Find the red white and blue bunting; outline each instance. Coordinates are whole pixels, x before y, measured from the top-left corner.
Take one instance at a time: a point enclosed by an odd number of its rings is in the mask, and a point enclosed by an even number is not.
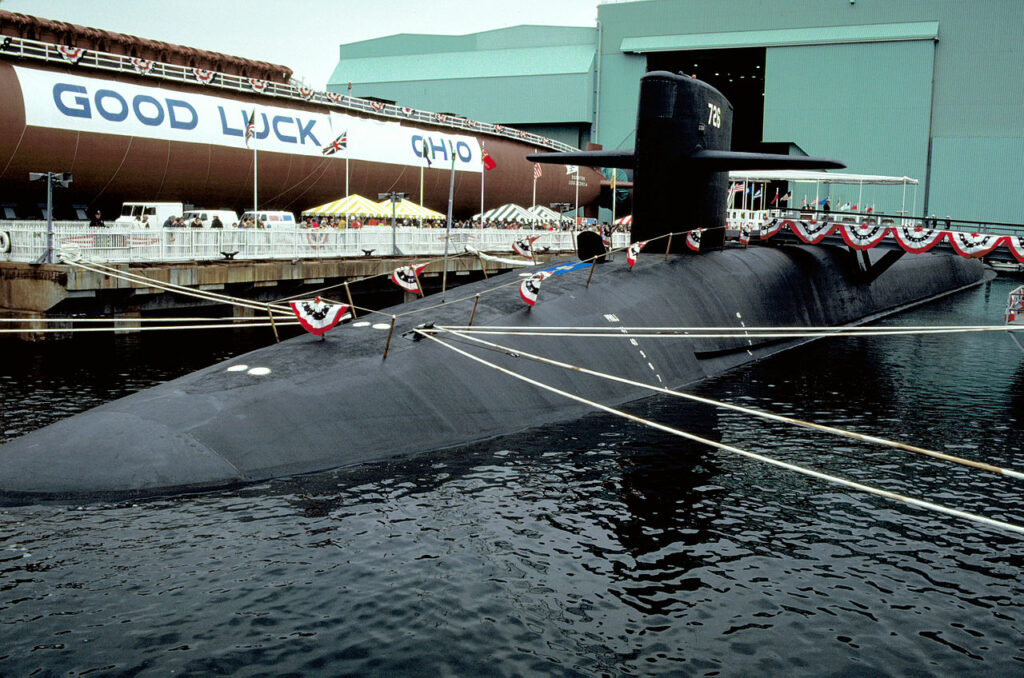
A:
[[[541,284],[544,280],[552,275],[552,271],[538,271],[522,282],[520,288],[520,295],[524,302],[532,307],[536,303]]]
[[[196,80],[202,84],[208,84],[212,83],[216,75],[214,71],[198,68],[192,68],[192,73]]]
[[[392,275],[392,281],[406,291],[418,294],[422,294],[418,276],[427,267],[428,263],[419,264],[402,267],[395,270]]]
[[[630,245],[627,250],[627,263],[631,269],[635,265],[637,257],[639,253],[647,243],[647,241],[638,241]]]
[[[686,240],[686,245],[691,251],[700,252],[701,236],[703,229],[695,229],[687,233]]]
[[[249,78],[248,81],[249,85],[255,92],[260,93],[264,92],[266,90],[268,83],[266,80],[257,79],[253,78]]]
[[[780,221],[774,220],[761,229],[761,239],[766,240],[778,234],[784,229],[788,229],[801,241],[808,244],[817,244],[833,233],[840,235],[846,244],[857,250],[868,250],[888,240],[893,241],[908,253],[917,254],[926,253],[944,241],[948,242],[954,251],[961,256],[969,258],[985,257],[1000,247],[1006,247],[1018,262],[1024,263],[1024,236],[993,235],[936,229],[923,226],[887,226],[871,224],[850,224],[846,223],[784,220]]]
[[[139,58],[132,58],[131,62],[135,70],[139,73],[145,75],[150,73],[154,66],[154,62],[150,60]]]
[[[322,335],[343,320],[351,317],[348,311],[350,306],[343,304],[327,304],[317,297],[313,301],[303,300],[290,302],[290,306],[304,329],[315,335]]]
[[[57,48],[62,57],[67,61],[76,65],[80,59],[85,55],[86,51],[84,48],[78,47],[72,47],[64,45],[58,45]]]

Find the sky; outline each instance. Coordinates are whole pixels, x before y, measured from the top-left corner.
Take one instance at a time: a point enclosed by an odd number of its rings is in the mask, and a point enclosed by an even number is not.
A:
[[[523,24],[595,26],[599,0],[173,0],[0,0],[0,9],[163,41],[287,66],[308,85],[322,91],[338,62],[338,45],[400,33],[464,34]]]

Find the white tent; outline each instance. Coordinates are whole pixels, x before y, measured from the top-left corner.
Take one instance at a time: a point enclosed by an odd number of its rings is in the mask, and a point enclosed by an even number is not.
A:
[[[541,221],[535,214],[516,204],[509,203],[504,205],[494,208],[483,213],[483,222],[508,221],[515,221],[523,223],[536,223]],[[480,215],[474,215],[474,219],[479,219]]]
[[[530,207],[528,211],[535,215],[541,222],[548,223],[554,223],[561,222],[572,223],[572,218],[558,213],[547,207],[538,204]]]

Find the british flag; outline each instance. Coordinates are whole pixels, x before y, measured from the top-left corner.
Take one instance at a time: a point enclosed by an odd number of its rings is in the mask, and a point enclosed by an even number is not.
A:
[[[343,150],[347,150],[347,131],[341,134],[334,140],[322,149],[323,155],[332,155],[337,152]]]

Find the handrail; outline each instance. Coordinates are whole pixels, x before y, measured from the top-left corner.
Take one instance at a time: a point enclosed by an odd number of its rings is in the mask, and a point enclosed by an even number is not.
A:
[[[478,121],[455,115],[432,112],[330,92],[321,91],[291,83],[285,84],[219,72],[81,48],[76,48],[13,36],[3,36],[0,45],[0,56],[33,59],[65,65],[71,63],[81,67],[154,78],[239,92],[321,104],[329,107],[367,113],[375,116],[420,122],[478,133],[484,133],[530,143],[557,151],[578,151],[579,149],[563,142],[503,125]]]

